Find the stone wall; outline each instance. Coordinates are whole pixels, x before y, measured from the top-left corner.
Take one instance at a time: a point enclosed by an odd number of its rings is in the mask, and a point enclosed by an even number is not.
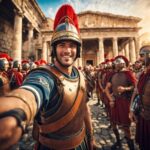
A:
[[[7,52],[11,55],[12,47],[13,33],[13,28],[12,24],[11,24],[5,20],[1,18],[0,19],[0,52],[4,52],[8,53]]]

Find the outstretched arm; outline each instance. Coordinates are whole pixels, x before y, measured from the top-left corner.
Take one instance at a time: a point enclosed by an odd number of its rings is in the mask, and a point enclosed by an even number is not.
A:
[[[0,146],[1,150],[10,148],[13,145],[17,143],[22,135],[24,126],[31,122],[35,115],[37,111],[37,105],[34,94],[31,92],[27,90],[23,89],[17,89],[8,95],[0,98],[0,140]]]

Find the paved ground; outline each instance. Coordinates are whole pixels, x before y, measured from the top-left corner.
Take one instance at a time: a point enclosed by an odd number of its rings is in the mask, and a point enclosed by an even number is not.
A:
[[[106,115],[105,110],[104,108],[100,106],[96,106],[97,100],[96,96],[94,93],[94,98],[89,101],[88,104],[90,107],[92,115],[92,122],[94,129],[94,137],[96,142],[99,146],[101,150],[110,150],[111,145],[115,142],[115,137],[113,133],[111,128],[109,128],[109,121]],[[29,134],[25,134],[21,141],[20,142],[19,147],[18,145],[13,148],[13,150],[32,150],[33,148],[34,142],[32,138],[31,131],[32,133],[32,127],[30,127],[29,130]],[[123,145],[123,146],[122,150],[128,150],[128,147],[124,138],[124,136],[123,132],[119,129],[119,133],[120,133]],[[131,128],[132,134],[133,138],[134,137],[135,129],[135,124],[132,124]],[[138,147],[135,148],[138,150]]]
[[[110,122],[109,124],[109,119],[107,117],[104,107],[98,106],[96,105],[97,101],[96,95],[94,93],[94,98],[89,101],[89,103],[88,103],[91,109],[92,115],[92,122],[94,129],[94,135],[97,145],[99,145],[100,146],[102,150],[110,150],[111,145],[115,142],[115,137],[111,128],[109,128]],[[122,150],[128,150],[128,145],[127,147],[126,140],[124,138],[124,134],[120,128],[119,127],[119,132],[122,140],[123,146]],[[132,138],[134,138],[135,132],[135,125],[133,122],[131,126]],[[138,150],[138,148],[136,145],[136,150]]]

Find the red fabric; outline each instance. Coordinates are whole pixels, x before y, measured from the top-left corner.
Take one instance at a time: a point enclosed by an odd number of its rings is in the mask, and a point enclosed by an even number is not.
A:
[[[134,85],[135,85],[137,81],[135,76],[134,75],[131,71],[124,71],[126,74],[129,80],[129,82],[130,82]]]
[[[143,86],[144,88],[145,83],[148,79],[150,76],[150,69],[145,73],[143,72],[140,77],[137,85],[138,91],[141,95],[143,92],[143,88],[144,90]]]
[[[145,120],[139,115],[138,119],[138,123],[136,125],[136,137],[135,139],[138,144],[139,144],[140,148],[142,148],[144,150],[150,150],[150,120]]]
[[[22,64],[26,63],[30,63],[29,62],[28,60],[22,60]]]
[[[16,80],[16,84],[19,86],[21,86],[23,82],[23,77],[22,73],[17,71],[13,70],[13,75],[14,75]]]
[[[5,58],[9,61],[12,61],[12,58],[6,53],[0,53],[0,58]]]
[[[115,104],[114,108],[111,108],[110,120],[115,123],[119,125],[125,125],[129,126],[130,125],[129,112],[130,101],[128,99],[124,98],[120,97],[122,98],[116,98],[115,100]]]
[[[45,60],[41,59],[40,58],[39,63],[40,65],[44,64],[48,64],[47,63]]]
[[[71,5],[67,4],[63,5],[59,8],[59,9],[55,17],[54,25],[53,29],[55,30],[58,25],[65,22],[65,20],[68,16],[69,19],[69,22],[75,26],[78,32],[79,32],[79,28],[78,23],[77,15],[76,15],[74,10]]]

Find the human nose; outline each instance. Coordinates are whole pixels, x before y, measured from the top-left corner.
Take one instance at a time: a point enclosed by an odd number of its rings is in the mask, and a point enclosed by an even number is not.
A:
[[[64,51],[64,53],[68,54],[69,53],[71,52],[71,48],[68,46],[67,46]]]

